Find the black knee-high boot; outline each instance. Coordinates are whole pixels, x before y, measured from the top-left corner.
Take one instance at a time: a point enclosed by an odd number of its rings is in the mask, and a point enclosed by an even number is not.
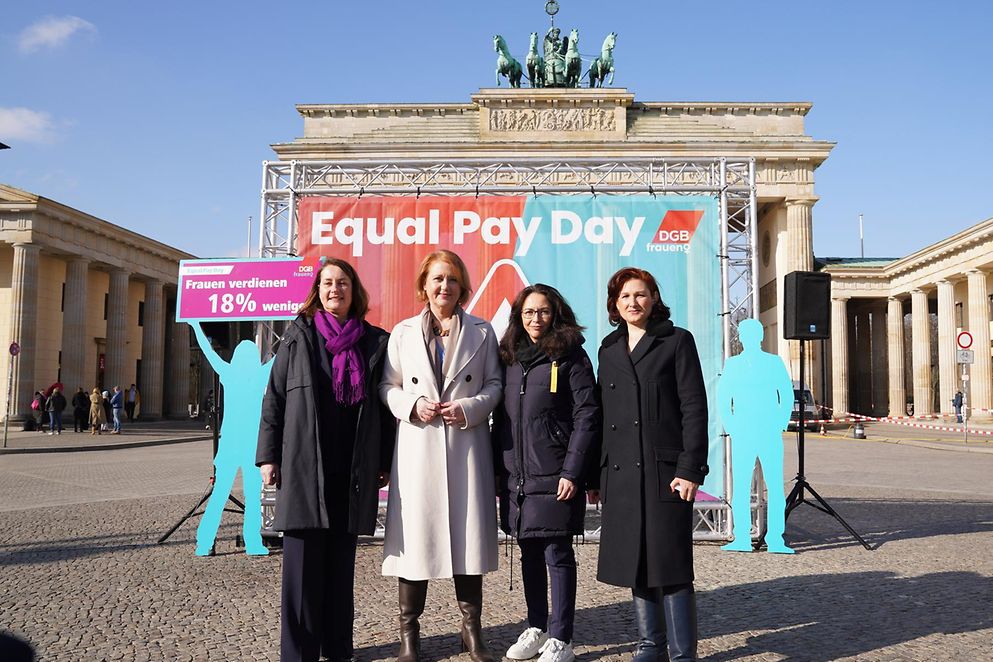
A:
[[[455,575],[454,582],[457,600],[462,616],[461,636],[464,650],[468,652],[473,662],[495,662],[495,659],[488,649],[482,635],[481,628],[482,593],[482,575]]]
[[[638,629],[638,640],[632,662],[668,662],[667,639],[662,609],[659,600],[659,589],[636,589],[632,589],[635,618]]]
[[[426,597],[428,584],[427,580],[417,581],[409,581],[399,577],[399,599],[400,649],[398,655],[398,662],[418,662],[420,655],[420,635],[419,618],[423,613]]]
[[[672,662],[695,662],[697,658],[697,645],[698,641],[697,622],[697,615],[695,595],[692,585],[686,585],[672,591],[665,591],[662,599],[669,645],[669,655]]]

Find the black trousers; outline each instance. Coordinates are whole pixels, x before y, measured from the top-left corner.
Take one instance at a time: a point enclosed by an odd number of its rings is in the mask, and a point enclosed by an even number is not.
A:
[[[528,614],[528,625],[548,632],[549,636],[570,644],[573,635],[577,586],[577,569],[571,536],[545,538],[527,538],[517,540],[521,550],[522,577]],[[549,619],[548,594],[548,579],[550,575],[551,581],[552,613]]]
[[[84,432],[89,428],[88,415],[88,410],[74,410],[74,432]]]
[[[332,660],[350,658],[353,654],[354,596],[353,592],[356,546],[357,539],[354,535],[319,529],[284,532],[281,604],[281,662],[316,662],[322,654]]]

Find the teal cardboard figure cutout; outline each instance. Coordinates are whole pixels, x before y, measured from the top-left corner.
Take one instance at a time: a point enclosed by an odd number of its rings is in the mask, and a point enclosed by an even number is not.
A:
[[[225,506],[239,468],[242,473],[245,510],[243,524],[243,531],[246,553],[250,555],[264,555],[269,554],[261,539],[261,509],[260,498],[262,483],[260,470],[255,464],[255,458],[262,403],[273,361],[261,364],[259,347],[253,342],[246,339],[238,344],[229,363],[220,358],[211,346],[199,323],[191,323],[199,345],[220,380],[225,393],[225,414],[221,424],[217,455],[214,459],[215,473],[214,487],[197,530],[196,554],[200,556],[210,555]]]
[[[735,551],[751,551],[751,522],[750,501],[753,470],[758,459],[767,485],[768,499],[766,540],[769,552],[792,554],[783,537],[785,526],[785,506],[782,432],[787,429],[794,404],[794,393],[791,379],[781,357],[760,350],[764,332],[761,322],[747,318],[739,324],[739,338],[744,350],[741,354],[727,359],[718,386],[718,406],[725,430],[731,436],[733,534],[735,539],[721,549]]]

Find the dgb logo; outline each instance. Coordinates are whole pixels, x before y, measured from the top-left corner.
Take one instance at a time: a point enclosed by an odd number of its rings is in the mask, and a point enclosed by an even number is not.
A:
[[[300,265],[298,268],[298,273],[311,273],[314,271],[314,267],[311,265]]]

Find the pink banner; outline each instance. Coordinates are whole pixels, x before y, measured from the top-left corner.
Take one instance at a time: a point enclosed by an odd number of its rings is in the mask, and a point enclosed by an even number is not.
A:
[[[318,261],[301,258],[237,259],[184,260],[180,262],[176,322],[206,320],[244,321],[294,319],[298,307],[305,299],[313,281]]]

